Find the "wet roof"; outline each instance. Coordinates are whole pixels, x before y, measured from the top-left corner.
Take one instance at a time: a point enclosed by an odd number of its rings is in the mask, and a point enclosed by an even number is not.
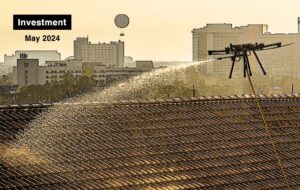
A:
[[[41,126],[39,130],[43,133],[43,128],[51,128],[52,132],[43,136],[39,140],[31,139],[36,143],[27,149],[11,150],[10,146],[17,133],[22,134],[23,128],[29,128],[26,124],[38,115],[53,106],[47,104],[6,106],[0,107],[0,133],[1,137],[0,146],[0,189],[150,189],[286,189],[286,185],[267,135],[264,130],[253,96],[244,95],[242,96],[223,96],[168,99],[151,101],[145,100],[123,101],[100,105],[96,103],[78,104],[60,104],[64,108],[51,123]],[[261,103],[274,140],[290,184],[293,189],[298,189],[300,185],[300,103],[299,94],[278,96],[261,96]],[[39,138],[41,134],[32,137]]]

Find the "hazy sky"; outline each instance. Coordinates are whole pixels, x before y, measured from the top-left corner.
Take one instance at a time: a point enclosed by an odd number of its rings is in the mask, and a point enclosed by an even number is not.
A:
[[[3,60],[3,54],[12,54],[15,50],[30,49],[56,49],[62,53],[62,59],[73,54],[73,40],[78,36],[84,36],[89,35],[89,38],[92,43],[114,41],[119,39],[119,33],[124,31],[125,50],[125,54],[139,60],[143,59],[158,60],[192,60],[192,38],[191,29],[202,27],[208,23],[231,23],[235,26],[251,24],[269,24],[269,30],[273,33],[292,33],[297,32],[297,17],[300,16],[300,1],[298,0],[224,0],[151,0],[0,0],[0,60]],[[12,31],[12,20],[13,14],[73,14],[72,23],[73,27],[72,31]],[[24,42],[24,38],[25,34],[37,35],[50,34],[59,34],[61,38],[61,42]],[[115,16],[120,13],[126,13],[130,18],[130,24],[127,28],[123,30],[116,28],[113,21]]]

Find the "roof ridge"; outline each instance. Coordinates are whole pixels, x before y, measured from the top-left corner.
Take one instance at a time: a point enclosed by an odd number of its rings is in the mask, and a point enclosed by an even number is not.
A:
[[[219,95],[211,96],[205,96],[189,97],[173,98],[155,99],[151,100],[147,99],[125,100],[112,101],[104,102],[90,102],[70,103],[66,102],[66,103],[48,103],[26,104],[20,104],[4,105],[0,105],[0,109],[14,109],[35,108],[46,108],[52,105],[56,105],[73,104],[77,105],[78,104],[89,104],[118,105],[139,104],[150,104],[171,103],[196,102],[203,101],[212,101],[233,100],[237,100],[254,99],[254,95],[252,94],[242,94],[240,95],[227,95],[217,96]],[[268,99],[296,99],[300,98],[300,94],[296,93],[298,94],[273,94],[265,95],[267,94],[258,95],[259,98],[267,100]]]

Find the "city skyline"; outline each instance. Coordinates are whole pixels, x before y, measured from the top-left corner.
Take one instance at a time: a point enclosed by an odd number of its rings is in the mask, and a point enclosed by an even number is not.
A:
[[[300,3],[294,0],[289,0],[283,3],[267,0],[263,2],[256,0],[250,1],[239,1],[238,7],[236,1],[232,0],[221,2],[216,6],[211,2],[196,0],[192,0],[187,3],[168,1],[160,2],[156,0],[154,1],[142,1],[133,0],[129,3],[124,1],[108,1],[100,0],[76,1],[76,3],[69,0],[51,1],[46,6],[45,1],[41,2],[34,0],[23,1],[17,0],[8,1],[0,0],[0,33],[2,42],[0,46],[0,61],[3,61],[3,54],[11,55],[16,50],[27,50],[31,49],[52,50],[57,50],[62,53],[63,58],[73,55],[72,48],[73,41],[76,37],[89,35],[90,41],[95,42],[103,42],[116,41],[120,39],[125,42],[125,56],[131,56],[138,60],[150,59],[156,61],[192,61],[192,29],[202,27],[209,23],[232,23],[233,27],[238,26],[243,26],[249,24],[268,24],[270,33],[297,33],[297,27],[296,22],[299,15],[297,8]],[[12,31],[12,14],[40,14],[42,13],[53,14],[72,14],[73,18],[73,27],[72,31]],[[51,34],[58,34],[62,37],[60,42],[25,42],[23,36],[27,34],[36,35]],[[120,13],[125,13],[130,17],[131,21],[128,28],[122,30],[117,28],[113,22],[115,16]],[[119,37],[120,32],[125,32],[125,37]],[[250,10],[246,13],[244,10]]]

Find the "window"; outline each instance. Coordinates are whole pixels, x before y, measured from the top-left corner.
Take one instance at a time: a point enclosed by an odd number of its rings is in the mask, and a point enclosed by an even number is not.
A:
[[[24,63],[24,68],[28,68],[28,63]]]

